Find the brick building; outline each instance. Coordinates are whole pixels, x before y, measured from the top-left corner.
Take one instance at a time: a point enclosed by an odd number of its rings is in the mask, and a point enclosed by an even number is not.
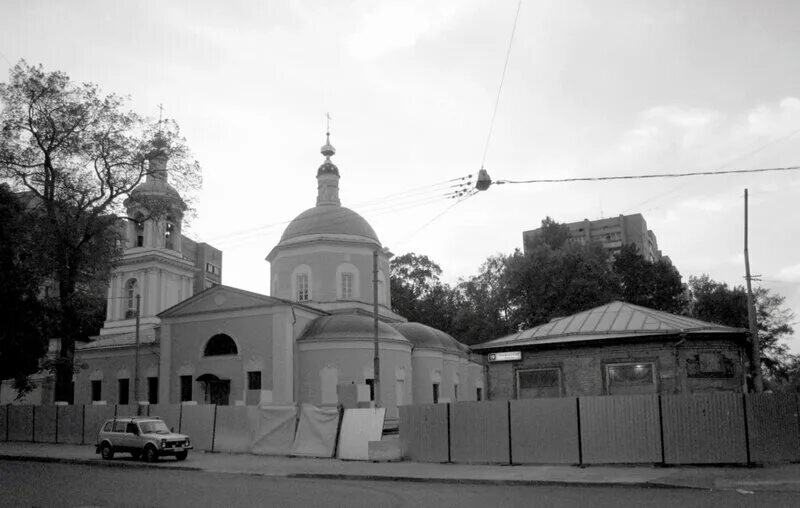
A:
[[[547,397],[611,395],[622,394],[669,394],[723,391],[741,392],[745,386],[746,330],[731,328],[616,301],[608,304],[472,347],[473,351],[486,355],[488,368],[487,379],[488,400],[496,400]]]

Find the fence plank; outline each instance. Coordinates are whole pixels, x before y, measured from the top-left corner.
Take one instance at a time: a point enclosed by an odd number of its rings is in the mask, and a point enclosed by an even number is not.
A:
[[[577,408],[575,398],[547,398],[543,399],[511,400],[511,427],[512,459],[515,464],[533,463],[546,464],[577,464],[579,460]]]
[[[178,404],[156,404],[148,406],[148,416],[161,418],[169,428],[176,432],[180,432],[180,416],[181,406]]]
[[[0,408],[0,441],[7,441],[7,429],[8,431],[7,422],[7,417],[8,405],[2,405]]]
[[[451,433],[451,461],[457,463],[509,463],[509,434],[508,401],[488,401],[486,402],[459,402],[450,405],[451,415],[450,425]]]
[[[36,406],[36,410],[34,426],[34,441],[42,443],[56,443],[56,417],[57,406],[52,405],[42,405]]]
[[[186,405],[182,407],[182,415],[181,419],[180,432],[190,436],[194,450],[212,450],[212,443],[215,405],[211,404],[203,404],[201,405]]]
[[[228,452],[245,453],[250,451],[256,429],[258,425],[260,408],[256,406],[218,406],[217,415],[214,446],[214,450],[220,452]]]
[[[407,457],[412,461],[425,462],[443,463],[448,461],[447,410],[447,404],[421,404],[415,405],[400,406],[399,435]]]
[[[746,394],[748,430],[750,447],[751,461],[761,463],[799,461],[800,457],[800,435],[798,435],[798,407],[796,395],[792,393],[763,394]]]
[[[33,406],[29,405],[11,405],[7,406],[9,413],[8,421],[9,423],[9,441],[31,441],[33,436]]]
[[[58,406],[58,442],[68,444],[81,444],[83,436],[83,405]]]
[[[652,463],[661,462],[661,445],[658,404],[658,397],[654,395],[584,397],[580,398],[581,440],[583,455],[583,462],[587,464],[616,463]]]
[[[744,425],[744,412],[741,394],[727,393],[715,393],[713,394],[702,394],[662,396],[665,461],[670,464],[699,464],[746,463],[747,459],[746,439]]]

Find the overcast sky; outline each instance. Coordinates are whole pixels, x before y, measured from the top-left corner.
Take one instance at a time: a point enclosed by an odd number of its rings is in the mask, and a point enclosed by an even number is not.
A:
[[[653,180],[496,186],[460,203],[442,198],[443,182],[475,173],[480,167],[518,1],[345,1],[237,2],[227,1],[140,2],[0,0],[0,76],[21,58],[99,85],[104,91],[130,95],[133,109],[157,117],[159,103],[178,122],[203,169],[204,183],[190,235],[224,250],[223,283],[265,294],[270,290],[266,254],[278,241],[286,222],[316,203],[316,170],[322,161],[326,111],[332,115],[331,141],[337,149],[342,204],[362,213],[393,253],[424,252],[441,265],[448,283],[474,274],[488,256],[522,247],[522,231],[535,228],[546,215],[564,222],[642,212],[659,245],[685,277],[706,273],[716,280],[743,285],[743,190],[749,187],[751,268],[800,315],[800,172]],[[800,1],[541,1],[523,0],[485,165],[493,179],[553,178],[791,166],[800,164]]]

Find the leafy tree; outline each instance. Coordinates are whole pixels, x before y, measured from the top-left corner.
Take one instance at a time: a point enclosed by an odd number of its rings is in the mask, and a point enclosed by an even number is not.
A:
[[[758,287],[753,290],[756,310],[756,318],[762,364],[768,379],[780,378],[787,370],[787,364],[794,362],[782,338],[793,334],[792,322],[794,317],[791,311],[783,307],[785,299],[782,295],[772,294],[768,288]],[[725,283],[716,282],[704,273],[701,277],[690,277],[689,284],[691,294],[690,315],[695,318],[732,327],[748,329],[749,325],[747,305],[747,292],[743,286],[730,287]]]
[[[103,95],[95,84],[76,84],[63,72],[45,72],[41,66],[31,66],[22,61],[11,69],[8,83],[0,85],[0,97],[3,107],[0,123],[0,177],[9,183],[15,192],[26,192],[31,211],[40,217],[38,253],[42,275],[53,281],[55,288],[56,336],[60,337],[60,350],[55,364],[57,400],[70,400],[75,342],[86,338],[86,316],[97,316],[96,307],[86,300],[96,296],[95,288],[104,286],[120,253],[119,244],[120,219],[124,219],[122,200],[149,174],[148,157],[154,147],[152,143],[157,128],[159,147],[169,146],[172,179],[180,189],[190,193],[200,185],[199,165],[190,159],[188,151],[174,124],[153,126],[133,112],[125,110],[125,99],[114,95]],[[152,207],[151,214],[163,213],[156,207]]]
[[[612,267],[614,273],[618,278],[620,299],[629,303],[672,313],[680,313],[684,311],[687,304],[684,286],[681,281],[681,275],[671,263],[662,260],[652,263],[644,259],[635,244],[628,244],[623,246],[615,258]]]
[[[508,322],[508,317],[510,313],[504,280],[506,255],[498,254],[487,259],[480,268],[479,274],[465,280],[461,280],[457,288],[461,296],[461,305],[454,321],[454,335],[466,344],[470,345],[497,338],[512,332]]]
[[[537,246],[544,245],[554,249],[559,249],[565,246],[570,241],[570,228],[565,224],[559,223],[554,219],[547,215],[541,222],[541,226],[537,235],[533,236],[525,247],[527,251],[531,250]]]
[[[430,293],[433,288],[441,283],[439,277],[442,272],[441,267],[425,255],[418,255],[414,253],[408,253],[393,258],[390,263],[390,286],[392,297],[392,307],[394,311],[412,321],[420,322],[419,318],[423,313],[419,304],[419,300]]]
[[[47,346],[45,309],[38,299],[40,280],[35,269],[34,247],[35,243],[29,218],[24,212],[24,205],[7,185],[0,184],[0,380],[13,379],[15,387],[21,395],[33,388],[28,377],[40,369],[39,360],[46,352]]]

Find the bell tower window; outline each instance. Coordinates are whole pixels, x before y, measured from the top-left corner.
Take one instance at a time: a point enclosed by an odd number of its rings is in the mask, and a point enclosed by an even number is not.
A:
[[[175,225],[171,217],[168,217],[165,228],[165,247],[168,249],[174,249]]]
[[[125,287],[126,295],[127,307],[125,315],[125,319],[131,319],[136,317],[136,297],[138,294],[138,285],[136,279],[129,279],[126,283]]]
[[[137,215],[134,219],[135,232],[136,240],[136,247],[144,247],[144,220],[141,214],[137,214]]]
[[[341,274],[341,291],[342,299],[349,300],[353,298],[353,273],[346,272]]]
[[[310,299],[309,292],[309,277],[306,273],[296,274],[296,301],[307,301]]]

